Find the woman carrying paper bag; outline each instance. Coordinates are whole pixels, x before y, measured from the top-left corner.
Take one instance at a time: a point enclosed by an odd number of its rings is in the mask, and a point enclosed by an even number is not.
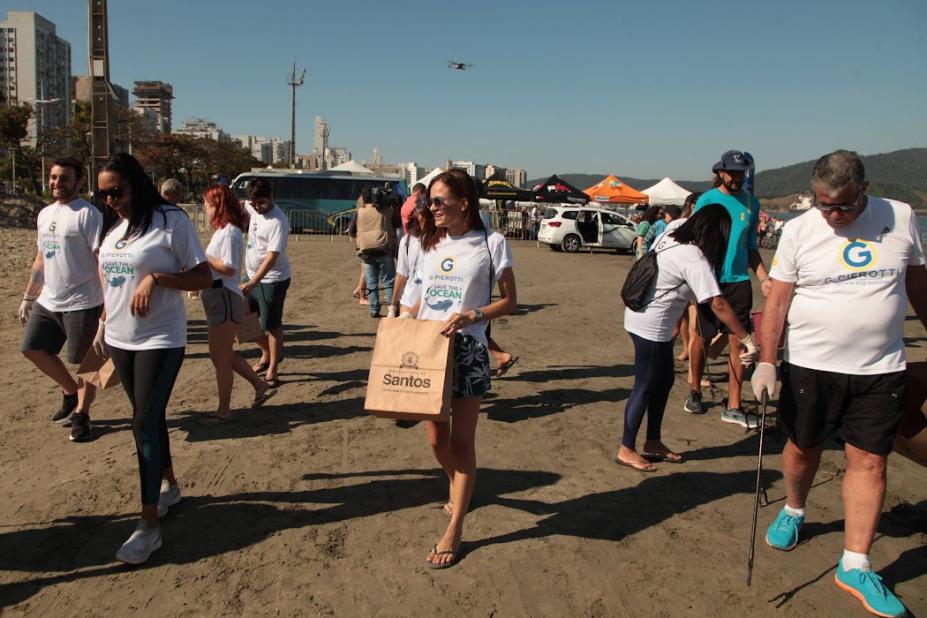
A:
[[[490,368],[486,334],[488,321],[511,313],[516,307],[516,290],[511,251],[502,235],[488,232],[480,220],[478,195],[474,180],[463,170],[452,169],[436,177],[429,186],[427,196],[431,217],[424,217],[421,241],[421,295],[416,318],[443,322],[442,334],[453,339],[453,373],[451,423],[426,421],[429,440],[435,456],[448,475],[450,482],[450,498],[444,509],[452,517],[446,531],[427,555],[426,560],[430,568],[446,568],[456,563],[459,557],[464,520],[474,488],[476,475],[475,432],[482,395],[490,388]],[[492,289],[497,283],[501,299],[490,303]]]

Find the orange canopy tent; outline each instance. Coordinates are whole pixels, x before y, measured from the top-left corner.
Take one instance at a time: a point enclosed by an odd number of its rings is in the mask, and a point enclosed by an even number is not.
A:
[[[649,196],[643,193],[626,184],[614,175],[609,175],[598,183],[584,190],[585,193],[590,196],[592,201],[600,203],[645,204],[649,203]]]

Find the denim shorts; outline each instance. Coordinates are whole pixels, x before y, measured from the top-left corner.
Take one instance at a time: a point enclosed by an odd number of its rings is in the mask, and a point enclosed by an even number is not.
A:
[[[487,392],[491,388],[489,354],[486,346],[472,336],[456,334],[454,342],[454,358],[452,392],[452,398],[462,398],[480,396]]]

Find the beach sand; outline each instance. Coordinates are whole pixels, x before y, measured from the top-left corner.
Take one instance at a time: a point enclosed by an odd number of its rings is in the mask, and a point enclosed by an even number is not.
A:
[[[745,585],[758,435],[719,421],[718,405],[699,418],[682,412],[686,378],[681,364],[665,418],[664,440],[688,458],[684,465],[661,464],[655,474],[644,475],[613,463],[634,361],[618,292],[631,258],[607,254],[563,255],[527,242],[514,244],[520,310],[494,323],[493,336],[521,359],[485,400],[477,438],[479,474],[461,562],[451,570],[429,571],[423,558],[448,524],[441,507],[448,491],[421,426],[405,430],[361,411],[375,323],[350,295],[357,278],[357,259],[345,239],[291,237],[293,280],[286,306],[287,344],[280,392],[261,411],[236,411],[236,422],[215,428],[200,427],[195,419],[215,405],[215,386],[200,301],[189,301],[190,344],[168,411],[173,458],[185,498],[162,522],[164,544],[143,567],[130,568],[114,561],[114,552],[134,528],[140,499],[128,401],[121,387],[102,392],[92,412],[98,438],[86,444],[68,443],[66,430],[49,422],[61,395],[18,351],[23,331],[14,317],[34,253],[34,231],[0,229],[4,278],[0,288],[0,394],[0,611],[11,616],[195,615],[700,616],[867,616],[859,604],[833,584],[833,568],[842,550],[841,451],[828,448],[809,502],[802,543],[790,553],[775,552],[762,541],[766,528],[784,502],[779,458],[784,433],[769,430],[765,477],[771,504],[760,510],[753,586]],[[871,554],[874,564],[915,615],[927,614],[927,502],[923,468],[895,455],[891,458],[884,516]],[[927,359],[924,328],[912,318],[906,324],[911,360]],[[246,406],[253,393],[239,378],[232,405]]]

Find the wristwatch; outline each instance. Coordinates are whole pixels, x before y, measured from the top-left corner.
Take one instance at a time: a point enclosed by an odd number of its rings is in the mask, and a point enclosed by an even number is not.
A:
[[[479,323],[477,322],[481,322],[485,319],[485,315],[481,309],[477,308],[478,309],[474,309],[474,322]]]

